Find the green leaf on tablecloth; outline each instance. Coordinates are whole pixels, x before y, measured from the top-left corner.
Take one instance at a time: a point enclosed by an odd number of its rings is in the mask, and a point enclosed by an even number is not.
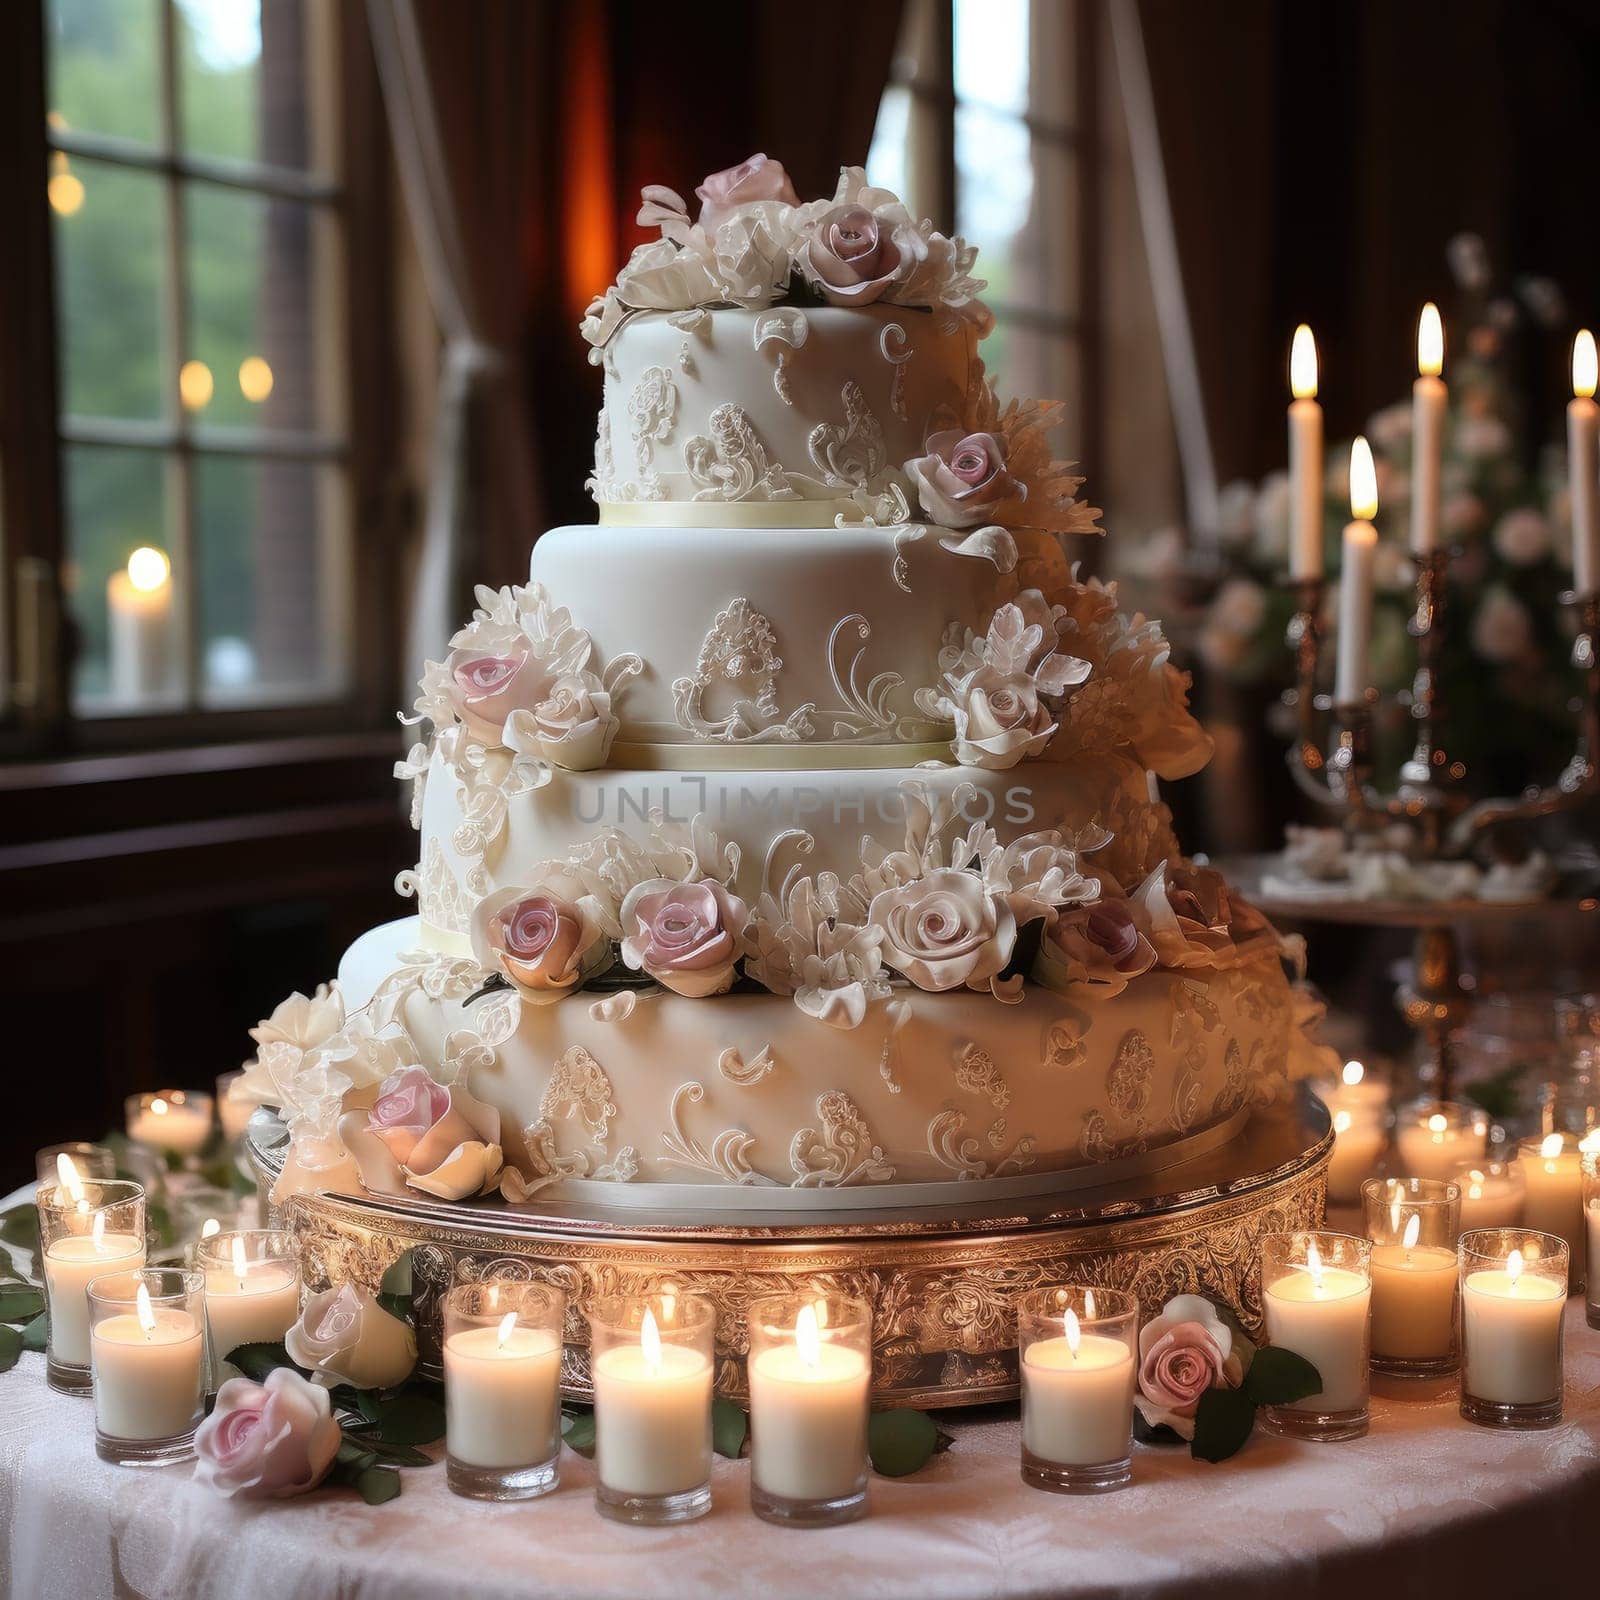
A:
[[[445,1414],[443,1406],[432,1395],[417,1389],[405,1389],[391,1399],[380,1402],[375,1426],[378,1437],[387,1445],[418,1445],[431,1443],[442,1437],[445,1431]]]
[[[1152,1424],[1147,1421],[1140,1409],[1136,1406],[1134,1411],[1133,1426],[1133,1438],[1141,1443],[1159,1446],[1165,1446],[1185,1443],[1181,1436],[1168,1424]]]
[[[418,1468],[433,1465],[433,1458],[423,1451],[409,1445],[393,1445],[384,1443],[369,1432],[363,1431],[357,1437],[359,1442],[367,1445],[378,1459],[388,1465]]]
[[[280,1342],[253,1342],[233,1348],[224,1359],[247,1377],[260,1383],[274,1370],[283,1367],[291,1367],[300,1370],[289,1356],[284,1343]]]
[[[1190,1453],[1196,1459],[1217,1463],[1232,1456],[1242,1447],[1253,1429],[1256,1409],[1255,1403],[1245,1391],[1238,1389],[1213,1388],[1202,1394],[1195,1416],[1195,1431]]]
[[[576,1453],[587,1458],[592,1458],[596,1444],[595,1421],[592,1412],[576,1412],[562,1411],[562,1430],[565,1443]]]
[[[45,1303],[42,1291],[30,1284],[0,1284],[0,1322],[13,1323],[30,1321],[44,1310]]]
[[[714,1452],[726,1458],[735,1459],[741,1455],[748,1435],[748,1418],[744,1410],[731,1400],[718,1396],[712,1402],[712,1435]]]
[[[412,1250],[407,1248],[386,1271],[381,1279],[376,1299],[379,1306],[393,1315],[409,1321],[411,1314],[411,1304],[413,1295]]]
[[[1258,1351],[1243,1385],[1243,1390],[1254,1404],[1286,1405],[1320,1392],[1323,1382],[1316,1367],[1302,1356],[1286,1348],[1267,1346]]]
[[[908,1409],[875,1412],[868,1421],[868,1451],[873,1469],[884,1477],[902,1477],[919,1471],[937,1451],[939,1432],[931,1418],[924,1413]]]
[[[40,1243],[40,1235],[38,1213],[34,1204],[16,1206],[0,1214],[0,1242],[22,1249],[37,1249]]]
[[[185,1158],[183,1154],[172,1150],[166,1150],[163,1154],[165,1169],[169,1174],[183,1173],[185,1167]]]
[[[0,1373],[10,1370],[17,1362],[24,1348],[23,1334],[9,1325],[0,1324]]]
[[[336,1463],[342,1468],[349,1469],[353,1475],[377,1463],[377,1452],[365,1444],[345,1436],[342,1440],[335,1457]]]
[[[402,1481],[399,1472],[389,1467],[378,1465],[363,1469],[356,1478],[353,1486],[369,1506],[381,1505],[395,1498],[401,1493]]]
[[[42,1352],[47,1349],[50,1331],[50,1319],[47,1311],[37,1316],[21,1330],[24,1350]]]

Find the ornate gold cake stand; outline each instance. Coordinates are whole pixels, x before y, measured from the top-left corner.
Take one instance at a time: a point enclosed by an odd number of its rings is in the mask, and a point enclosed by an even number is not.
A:
[[[1149,1316],[1174,1294],[1198,1290],[1230,1302],[1251,1329],[1260,1325],[1259,1242],[1267,1233],[1319,1225],[1324,1213],[1326,1169],[1332,1143],[1326,1110],[1304,1091],[1292,1107],[1256,1112],[1236,1139],[1214,1153],[1096,1193],[1092,1203],[1066,1204],[1070,1197],[876,1213],[815,1211],[802,1223],[735,1225],[722,1216],[678,1213],[656,1220],[586,1204],[582,1216],[556,1203],[518,1208],[325,1195],[292,1196],[282,1209],[311,1289],[349,1282],[375,1289],[388,1265],[411,1247],[421,1358],[437,1369],[439,1301],[451,1283],[495,1275],[553,1283],[566,1291],[569,1309],[563,1388],[577,1399],[591,1394],[584,1308],[599,1294],[641,1292],[667,1282],[711,1296],[718,1308],[718,1391],[737,1397],[744,1393],[745,1306],[757,1294],[817,1286],[868,1298],[874,1304],[874,1397],[878,1402],[920,1406],[978,1405],[1018,1395],[1013,1299],[1027,1289],[1084,1281],[1134,1292]],[[251,1125],[249,1152],[266,1186],[281,1164],[282,1132],[263,1113]]]

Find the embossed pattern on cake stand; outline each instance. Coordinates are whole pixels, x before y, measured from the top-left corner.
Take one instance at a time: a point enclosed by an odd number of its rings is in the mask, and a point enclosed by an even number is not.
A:
[[[314,1290],[347,1280],[375,1289],[386,1267],[411,1247],[422,1363],[437,1368],[439,1305],[451,1283],[498,1275],[558,1285],[570,1307],[562,1386],[575,1399],[591,1396],[584,1308],[597,1295],[643,1293],[667,1280],[712,1298],[718,1309],[717,1390],[734,1398],[744,1395],[745,1307],[753,1295],[817,1286],[870,1299],[874,1306],[874,1403],[945,1407],[1008,1400],[1018,1393],[1013,1302],[1025,1290],[1071,1281],[1097,1283],[1133,1292],[1149,1316],[1175,1293],[1200,1291],[1229,1301],[1251,1329],[1260,1327],[1259,1243],[1267,1233],[1321,1226],[1332,1137],[1325,1109],[1305,1092],[1292,1107],[1258,1112],[1237,1139],[1222,1150],[1068,1204],[1066,1196],[957,1208],[887,1211],[871,1218],[819,1208],[804,1221],[744,1226],[715,1213],[647,1223],[637,1214],[547,1204],[513,1208],[325,1195],[290,1196],[281,1217],[296,1239],[305,1280]],[[268,1185],[281,1160],[268,1117],[258,1116],[251,1128],[249,1155]]]

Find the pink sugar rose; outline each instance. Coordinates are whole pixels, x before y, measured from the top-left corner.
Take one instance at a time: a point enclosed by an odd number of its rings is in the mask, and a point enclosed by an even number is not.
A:
[[[291,1367],[280,1367],[269,1374],[263,1385],[243,1377],[228,1380],[218,1389],[214,1411],[200,1424],[195,1437],[196,1479],[226,1497],[282,1498],[300,1494],[316,1486],[330,1470],[341,1443],[341,1428],[332,1415],[328,1390],[305,1379]]]
[[[1232,1331],[1209,1301],[1198,1295],[1178,1295],[1168,1302],[1159,1316],[1142,1326],[1139,1338],[1140,1361],[1135,1402],[1149,1426],[1167,1425],[1187,1441],[1193,1439],[1195,1414],[1204,1393],[1212,1387],[1236,1388],[1242,1380],[1243,1366]]]
[[[940,525],[953,528],[973,527],[990,519],[993,508],[1009,498],[1026,499],[1026,488],[1007,472],[1005,446],[991,433],[963,434],[958,428],[931,435],[925,442],[925,455],[906,464],[926,515]]]
[[[380,1084],[377,1100],[368,1111],[348,1110],[338,1120],[339,1137],[358,1165],[362,1186],[372,1193],[403,1194],[409,1188],[452,1201],[488,1192],[498,1178],[503,1162],[499,1112],[472,1097],[462,1076],[450,1087],[438,1084],[422,1066],[407,1066],[389,1074]]]
[[[387,1077],[380,1086],[380,1094],[369,1114],[369,1128],[384,1143],[397,1161],[428,1172],[459,1144],[478,1138],[473,1126],[453,1107],[450,1090],[432,1079],[423,1067],[409,1067]]]
[[[763,201],[774,201],[793,206],[799,204],[798,197],[781,163],[759,152],[735,166],[709,175],[694,191],[702,203],[698,219],[698,225],[711,234],[740,206]]]
[[[904,266],[904,255],[895,241],[882,230],[878,217],[861,205],[841,205],[828,210],[816,223],[805,249],[806,274],[829,303],[839,305],[860,305],[876,301],[901,274]]]
[[[457,700],[457,711],[472,737],[491,747],[503,744],[502,731],[511,712],[538,704],[547,696],[551,680],[543,665],[526,649],[504,655],[476,654],[453,650],[448,664]]]
[[[1035,962],[1034,978],[1055,991],[1092,999],[1109,998],[1123,991],[1131,980],[1152,969],[1158,956],[1134,910],[1120,897],[1106,897],[1091,904],[1063,910],[1045,933]]]
[[[571,988],[579,976],[579,957],[585,934],[583,918],[577,908],[552,894],[534,894],[502,908],[491,920],[491,940],[500,948],[507,973],[516,983],[533,989],[564,990]]]
[[[724,993],[732,986],[735,964],[742,950],[740,934],[749,915],[745,903],[716,881],[681,883],[659,878],[637,886],[624,899],[620,918],[626,934],[621,947],[625,962],[678,993],[695,998]]]

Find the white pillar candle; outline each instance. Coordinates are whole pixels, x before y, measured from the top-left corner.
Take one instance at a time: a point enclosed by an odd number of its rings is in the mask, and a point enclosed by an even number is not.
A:
[[[1573,1286],[1584,1282],[1587,1253],[1587,1235],[1583,1219],[1580,1155],[1576,1139],[1554,1132],[1540,1141],[1524,1141],[1521,1162],[1525,1179],[1524,1228],[1555,1235],[1567,1241],[1569,1252],[1569,1281]]]
[[[1377,509],[1375,472],[1368,442],[1358,435],[1352,446],[1350,468],[1352,519],[1343,530],[1334,700],[1344,706],[1364,701],[1370,683],[1370,653],[1377,535],[1371,521]]]
[[[1455,1250],[1435,1246],[1375,1245],[1371,1257],[1371,1344],[1374,1355],[1405,1361],[1426,1361],[1449,1356],[1453,1348],[1458,1268]]]
[[[1419,376],[1413,385],[1413,443],[1412,448],[1410,549],[1415,556],[1426,556],[1436,549],[1439,537],[1440,482],[1448,393],[1442,378],[1443,332],[1437,306],[1428,301],[1419,320],[1417,347]]]
[[[1589,1321],[1591,1326],[1600,1326],[1596,1321],[1596,1313],[1600,1311],[1600,1197],[1588,1202],[1585,1209],[1588,1261],[1594,1265],[1588,1274],[1587,1302],[1589,1310]]]
[[[1407,1177],[1451,1179],[1462,1161],[1482,1159],[1486,1145],[1487,1125],[1474,1120],[1464,1123],[1444,1110],[1424,1110],[1401,1120],[1396,1129],[1396,1144],[1400,1171]]]
[[[1354,1411],[1366,1405],[1369,1386],[1368,1365],[1368,1327],[1371,1290],[1366,1277],[1344,1268],[1323,1267],[1287,1275],[1266,1287],[1262,1300],[1269,1343],[1297,1352],[1316,1367],[1322,1379],[1322,1390],[1284,1409],[1330,1412]]]
[[[684,1494],[708,1482],[711,1466],[711,1415],[712,1365],[699,1350],[661,1341],[652,1313],[647,1308],[639,1344],[617,1344],[605,1350],[591,1363],[595,1396],[596,1464],[601,1484],[623,1495],[654,1496]]]
[[[1296,328],[1291,351],[1290,372],[1293,399],[1289,407],[1290,547],[1290,571],[1293,578],[1321,578],[1323,571],[1323,412],[1316,399],[1318,378],[1316,347],[1309,327],[1303,324]]]
[[[145,1241],[141,1235],[105,1231],[98,1216],[93,1232],[56,1239],[45,1250],[43,1261],[51,1320],[51,1352],[58,1360],[77,1367],[90,1365],[89,1319],[86,1292],[89,1281],[104,1274],[137,1269],[145,1264]]]
[[[449,1335],[443,1346],[448,1452],[452,1458],[469,1466],[490,1469],[511,1469],[536,1465],[551,1459],[559,1450],[559,1386],[561,1342],[552,1330],[517,1325],[517,1313],[512,1310],[499,1325],[466,1327]]]
[[[1381,1121],[1388,1109],[1390,1094],[1389,1085],[1380,1079],[1369,1077],[1363,1063],[1357,1059],[1345,1062],[1339,1081],[1322,1080],[1315,1083],[1315,1091],[1333,1116],[1342,1110],[1350,1114],[1352,1122],[1365,1118]]]
[[[142,546],[131,554],[126,568],[111,574],[107,587],[110,684],[118,699],[139,700],[161,695],[171,686],[176,658],[173,589],[169,562],[162,551]]]
[[[1583,328],[1574,341],[1572,372],[1574,397],[1567,409],[1569,472],[1569,495],[1571,504],[1574,589],[1582,596],[1600,591],[1600,407],[1595,400],[1597,372],[1596,347],[1592,332]]]
[[[208,1143],[212,1129],[212,1102],[209,1096],[188,1094],[183,1091],[165,1091],[155,1095],[138,1097],[130,1106],[127,1119],[127,1136],[136,1142],[179,1155],[194,1155]]]
[[[240,1373],[225,1360],[230,1352],[248,1343],[279,1341],[298,1318],[300,1299],[299,1274],[292,1262],[280,1259],[246,1260],[243,1237],[234,1235],[232,1266],[210,1266],[205,1273],[205,1309],[213,1360],[213,1381],[216,1385]]]
[[[138,1310],[108,1317],[95,1324],[91,1334],[96,1426],[101,1435],[124,1440],[158,1440],[178,1437],[194,1427],[204,1399],[204,1338],[198,1318],[176,1307],[151,1306],[143,1286]]]
[[[254,1102],[235,1096],[233,1092],[243,1074],[239,1069],[219,1076],[216,1085],[216,1104],[224,1138],[230,1146],[241,1142],[255,1107]]]
[[[1334,1143],[1328,1168],[1327,1187],[1330,1199],[1347,1202],[1359,1198],[1361,1184],[1371,1175],[1386,1142],[1386,1135],[1379,1121],[1369,1114],[1340,1110],[1333,1115]]]
[[[1457,1168],[1453,1176],[1461,1190],[1460,1213],[1460,1232],[1509,1227],[1524,1227],[1524,1186],[1519,1163],[1486,1163],[1479,1165],[1468,1163]]]
[[[1480,1400],[1509,1405],[1541,1404],[1561,1393],[1561,1323],[1567,1296],[1560,1282],[1521,1272],[1521,1257],[1514,1251],[1505,1269],[1488,1269],[1470,1273],[1463,1284],[1464,1360],[1463,1385],[1465,1392]]]
[[[1065,1335],[1033,1342],[1023,1351],[1021,1360],[1023,1443],[1025,1450],[1045,1461],[1072,1466],[1094,1466],[1126,1459],[1130,1448],[1135,1377],[1134,1357],[1123,1341],[1093,1334],[1079,1335],[1076,1315],[1068,1309]]]

